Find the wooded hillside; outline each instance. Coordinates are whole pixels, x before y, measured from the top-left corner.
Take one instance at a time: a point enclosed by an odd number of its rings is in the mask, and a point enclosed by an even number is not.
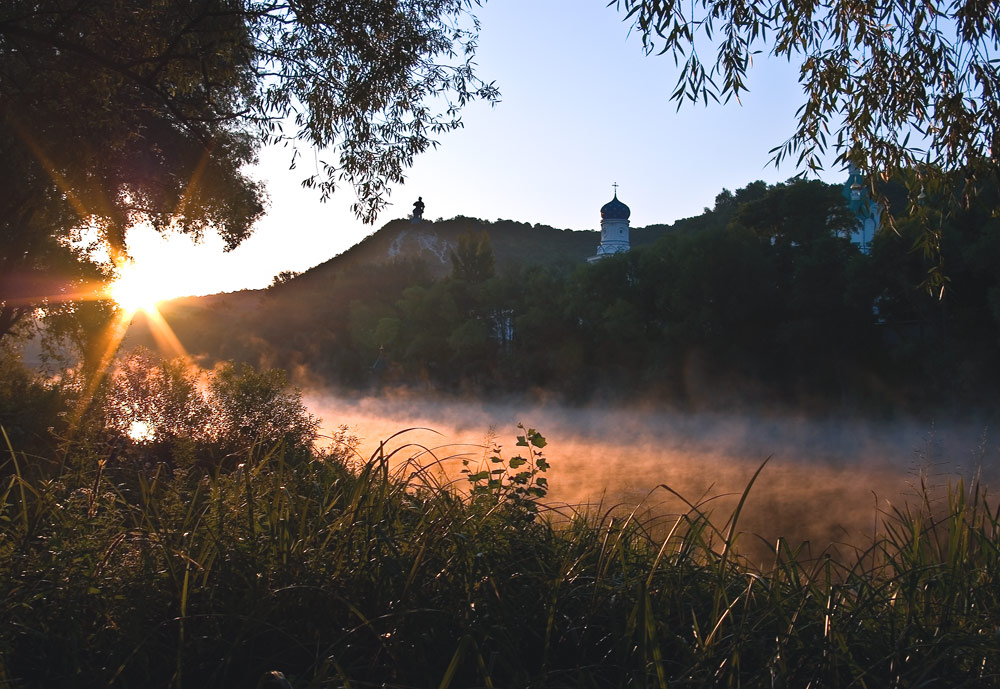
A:
[[[800,180],[772,186],[757,181],[735,192],[722,190],[712,211],[666,226],[633,230],[633,251],[590,264],[598,235],[504,221],[492,223],[466,218],[419,224],[396,220],[341,256],[268,290],[174,301],[162,311],[188,350],[206,363],[231,359],[287,368],[302,384],[376,388],[386,385],[427,386],[437,389],[557,394],[584,401],[597,394],[626,399],[647,398],[687,407],[752,404],[897,410],[931,405],[990,404],[1000,377],[1000,232],[984,205],[940,218],[940,249],[947,262],[948,290],[931,294],[924,279],[938,259],[913,250],[934,200],[916,218],[899,211],[895,229],[881,232],[866,255],[847,239],[856,223],[838,186]],[[151,343],[138,321],[128,339],[132,343]]]

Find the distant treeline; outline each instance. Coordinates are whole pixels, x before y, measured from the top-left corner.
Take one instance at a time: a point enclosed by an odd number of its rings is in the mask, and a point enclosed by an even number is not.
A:
[[[877,234],[867,255],[847,239],[857,221],[845,205],[841,187],[796,179],[773,187],[757,181],[733,193],[725,189],[701,216],[679,221],[652,243],[595,263],[559,264],[525,255],[520,265],[496,270],[489,239],[497,225],[464,219],[468,229],[451,253],[452,275],[440,278],[421,260],[348,266],[321,290],[302,278],[274,288],[252,309],[221,300],[209,307],[211,323],[202,308],[177,305],[167,316],[187,344],[215,359],[242,359],[303,373],[327,383],[359,388],[421,384],[439,389],[556,394],[578,401],[600,396],[649,399],[691,408],[731,403],[897,410],[922,407],[992,404],[1000,381],[1000,223],[977,205],[947,217],[935,212],[935,199],[922,199],[917,214],[908,214],[905,194],[891,184],[885,190],[894,205],[895,227]],[[928,221],[934,223],[939,255],[914,247]],[[928,288],[927,275],[939,262],[947,281],[944,290]]]

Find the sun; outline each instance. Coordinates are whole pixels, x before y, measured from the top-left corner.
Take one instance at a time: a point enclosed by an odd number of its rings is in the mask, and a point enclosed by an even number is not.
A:
[[[130,326],[134,315],[141,310],[145,315],[145,321],[160,350],[176,357],[189,356],[157,305],[177,296],[177,286],[168,274],[155,263],[144,263],[140,265],[132,261],[118,263],[116,280],[107,285],[105,294],[117,304],[120,310],[116,322],[117,335],[111,340],[109,352],[110,357]]]
[[[118,269],[118,277],[108,286],[108,292],[111,298],[126,312],[130,314],[140,311],[151,312],[155,310],[157,303],[167,298],[164,285],[153,272],[140,270],[135,263],[123,263]]]

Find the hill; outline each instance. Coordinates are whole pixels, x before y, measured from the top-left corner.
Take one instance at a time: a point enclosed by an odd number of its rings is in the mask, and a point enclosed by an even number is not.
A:
[[[415,223],[408,220],[394,220],[343,253],[305,272],[300,278],[305,282],[327,279],[332,273],[363,265],[375,266],[410,261],[423,261],[433,277],[441,277],[452,272],[449,256],[462,234],[484,232],[489,234],[499,273],[529,265],[579,265],[594,255],[600,240],[598,231],[578,231],[507,220],[488,221],[458,215],[453,219]],[[650,245],[670,228],[666,224],[646,228],[632,228],[631,233],[632,246]]]
[[[207,365],[225,359],[245,360],[264,365],[282,366],[294,370],[301,365],[322,373],[327,362],[344,354],[342,335],[351,328],[351,304],[359,300],[395,300],[408,286],[425,285],[452,272],[449,255],[462,234],[487,232],[494,251],[498,273],[510,273],[535,265],[570,270],[595,254],[600,234],[595,231],[576,231],[507,220],[489,221],[460,216],[449,220],[416,222],[393,220],[345,252],[284,283],[266,289],[177,299],[161,304],[160,311],[188,352]],[[140,345],[163,350],[147,319],[140,314],[132,323],[125,340],[125,347]],[[631,233],[633,247],[651,244],[670,230],[670,226],[658,225],[647,228],[634,228]],[[365,368],[372,362],[358,361]]]

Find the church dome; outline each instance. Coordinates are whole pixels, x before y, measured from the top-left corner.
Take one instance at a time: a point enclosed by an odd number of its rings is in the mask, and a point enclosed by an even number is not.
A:
[[[613,200],[604,205],[600,211],[602,220],[608,220],[612,219],[623,220],[628,220],[630,216],[630,210],[628,206],[618,200],[616,193]]]

